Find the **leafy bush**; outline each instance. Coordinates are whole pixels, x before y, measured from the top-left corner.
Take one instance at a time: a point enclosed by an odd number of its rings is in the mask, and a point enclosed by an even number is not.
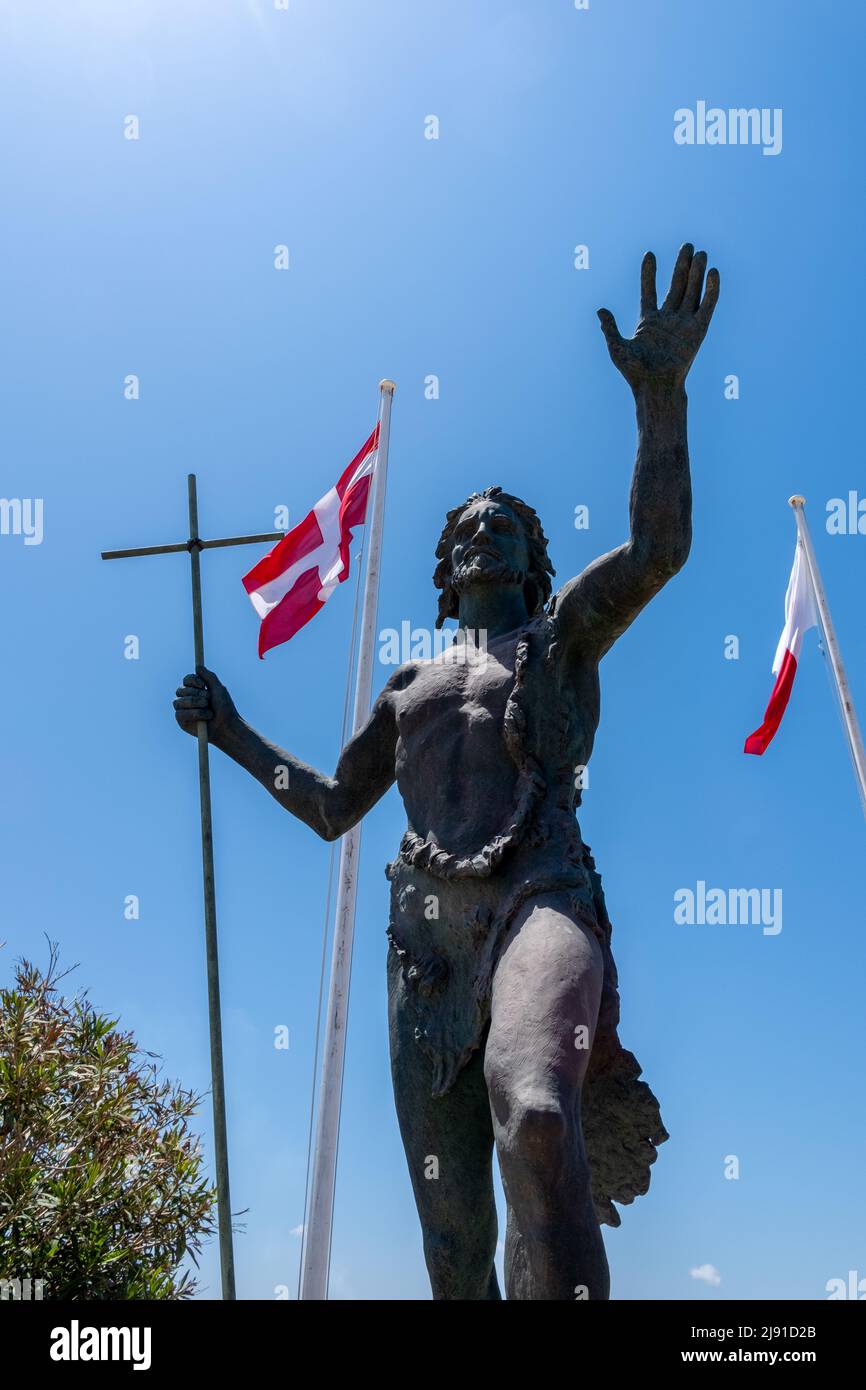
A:
[[[83,993],[67,1001],[59,994],[58,949],[52,944],[46,973],[25,960],[16,967],[13,987],[0,989],[0,1278],[43,1279],[45,1299],[185,1299],[196,1290],[192,1273],[178,1270],[187,1255],[196,1263],[204,1238],[214,1233],[215,1192],[206,1181],[197,1139],[187,1127],[202,1098],[160,1078],[154,1054],[141,1051],[130,1033],[119,1032],[116,1020],[97,1012]]]

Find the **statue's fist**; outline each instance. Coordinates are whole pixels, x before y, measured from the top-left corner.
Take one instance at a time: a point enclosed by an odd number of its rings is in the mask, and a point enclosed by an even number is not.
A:
[[[181,686],[177,688],[174,706],[177,723],[187,733],[196,735],[198,721],[205,721],[208,725],[208,732],[211,739],[237,717],[237,712],[229,692],[216,675],[203,666],[199,666],[196,673],[185,676]]]

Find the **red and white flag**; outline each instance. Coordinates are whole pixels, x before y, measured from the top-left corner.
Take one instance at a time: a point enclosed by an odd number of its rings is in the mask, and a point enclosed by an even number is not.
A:
[[[798,538],[793,566],[785,597],[785,623],[777,648],[772,668],[776,680],[761,726],[747,738],[743,752],[759,755],[763,754],[777,731],[789,700],[798,663],[804,632],[817,625],[817,612],[813,589],[802,545]]]
[[[269,649],[288,640],[320,610],[339,584],[345,581],[349,573],[349,551],[353,529],[365,521],[371,482],[378,460],[379,423],[336,483],[301,522],[289,532],[243,578],[243,583],[261,620],[258,649],[260,658]]]

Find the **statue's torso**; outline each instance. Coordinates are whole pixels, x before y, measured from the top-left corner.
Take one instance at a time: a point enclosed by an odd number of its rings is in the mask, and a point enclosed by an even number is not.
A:
[[[407,669],[404,687],[397,694],[397,726],[396,775],[411,831],[456,853],[469,854],[494,836],[507,820],[514,806],[519,771],[503,737],[506,707],[515,685],[515,657],[520,631],[487,642],[486,657],[469,656],[457,644],[433,661],[415,663]],[[530,723],[532,750],[545,779],[544,803],[573,813],[575,803],[575,769],[588,763],[599,718],[599,689],[596,663],[565,656],[557,650],[528,685],[523,705]]]

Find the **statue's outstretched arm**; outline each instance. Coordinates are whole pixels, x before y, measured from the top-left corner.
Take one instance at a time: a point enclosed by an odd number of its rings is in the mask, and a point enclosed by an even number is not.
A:
[[[707,255],[685,244],[679,252],[668,294],[661,308],[657,308],[654,255],[645,255],[641,272],[641,316],[633,339],[621,338],[612,314],[606,308],[598,311],[612,361],[631,385],[637,409],[638,447],[630,498],[630,538],[625,544],[596,560],[579,576],[565,585],[557,596],[557,611],[564,642],[600,658],[668,579],[682,567],[688,555],[691,538],[691,491],[687,442],[685,378],[709,325],[719,292],[719,273],[711,268],[701,297]]]
[[[186,676],[174,702],[177,722],[186,732],[195,733],[197,721],[203,719],[208,723],[208,740],[251,773],[280,804],[326,840],[334,840],[359,821],[394,782],[397,732],[392,678],[376,702],[366,725],[344,746],[334,777],[328,777],[263,737],[242,720],[226,688],[214,673],[201,666],[196,674]]]

